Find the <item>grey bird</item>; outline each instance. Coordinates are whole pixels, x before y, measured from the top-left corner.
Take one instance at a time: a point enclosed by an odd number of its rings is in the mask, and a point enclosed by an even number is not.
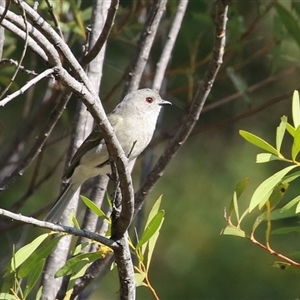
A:
[[[140,155],[150,142],[154,133],[157,121],[162,105],[171,104],[169,101],[162,100],[160,96],[156,91],[147,88],[134,91],[127,95],[115,108],[108,116],[108,119],[111,124],[120,143],[126,155],[130,161]],[[53,222],[58,222],[64,210],[65,210],[71,199],[80,186],[88,179],[95,176],[109,174],[111,170],[108,151],[100,129],[97,125],[94,129],[78,149],[71,161],[70,165],[66,171],[63,178],[69,182],[60,196],[46,216],[44,221]]]

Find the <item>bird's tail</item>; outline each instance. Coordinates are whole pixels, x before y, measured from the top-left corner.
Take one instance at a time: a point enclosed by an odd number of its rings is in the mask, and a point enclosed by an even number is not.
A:
[[[65,210],[73,196],[77,190],[78,188],[73,185],[72,183],[69,183],[64,190],[52,207],[44,219],[45,221],[49,222],[58,223],[63,212]]]

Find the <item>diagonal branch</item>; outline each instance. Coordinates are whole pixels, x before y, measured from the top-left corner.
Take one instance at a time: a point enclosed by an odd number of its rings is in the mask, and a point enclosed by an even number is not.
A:
[[[129,69],[127,82],[126,81],[123,93],[123,96],[132,91],[138,89],[149,55],[162,15],[165,10],[167,0],[155,0],[149,11],[142,33],[138,42],[138,49],[135,57],[132,62],[132,64]]]
[[[185,116],[181,126],[174,137],[169,144],[151,172],[150,172],[141,188],[135,193],[135,212],[136,214],[143,204],[146,196],[151,190],[155,184],[163,174],[165,169],[169,163],[174,157],[179,149],[187,139],[199,118],[201,112],[204,104],[209,94],[221,64],[222,64],[226,38],[226,32],[227,14],[229,1],[223,0],[216,0],[215,5],[215,33],[212,57],[205,73],[203,81],[200,83],[193,101],[189,110]]]

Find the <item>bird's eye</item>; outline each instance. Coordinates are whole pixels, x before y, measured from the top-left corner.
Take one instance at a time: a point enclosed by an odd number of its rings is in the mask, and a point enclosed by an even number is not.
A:
[[[150,104],[154,101],[152,97],[147,97],[146,100],[146,102]]]

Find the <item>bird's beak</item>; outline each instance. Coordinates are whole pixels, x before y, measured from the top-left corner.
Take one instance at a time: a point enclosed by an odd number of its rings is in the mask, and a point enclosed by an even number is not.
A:
[[[172,105],[172,103],[168,101],[160,99],[162,100],[159,102],[159,105],[162,105],[160,106],[165,105]]]

